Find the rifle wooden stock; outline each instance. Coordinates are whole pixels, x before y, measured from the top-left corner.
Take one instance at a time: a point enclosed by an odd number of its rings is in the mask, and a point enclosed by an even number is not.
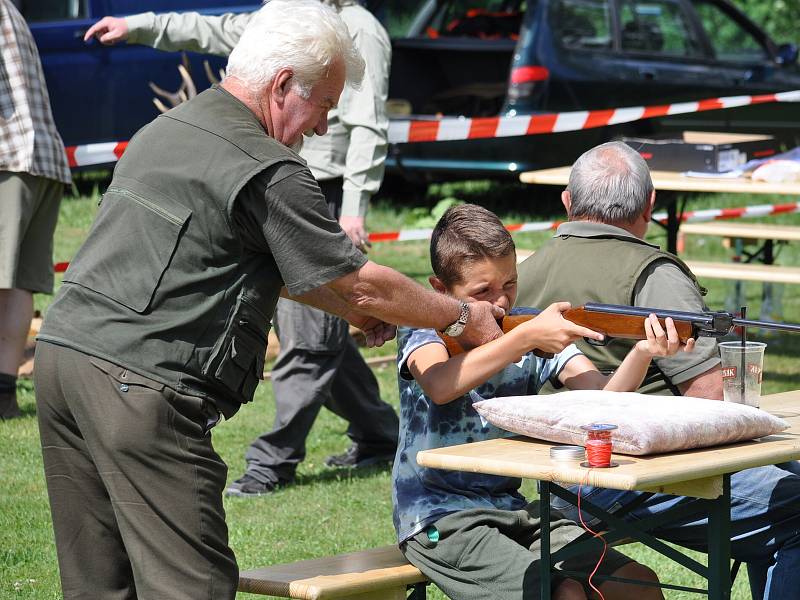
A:
[[[497,322],[504,334],[507,333],[519,325],[531,319],[537,315],[526,314],[522,315],[509,315]],[[457,340],[440,332],[437,334],[444,342],[448,352],[451,357],[463,353],[465,350]],[[535,348],[531,351],[537,356],[544,358],[553,358],[553,354]]]
[[[574,323],[601,333],[605,336],[604,345],[613,339],[624,339],[641,340],[647,338],[644,327],[644,318],[640,316],[613,314],[590,311],[582,306],[570,309],[563,313],[564,318]],[[499,323],[503,333],[507,333],[519,325],[533,318],[538,315],[526,314],[524,315],[512,315],[504,317]],[[688,338],[694,337],[694,325],[690,322],[673,319],[681,343],[685,343]],[[457,340],[440,333],[440,336],[444,342],[451,357],[465,351]],[[538,349],[533,349],[534,354],[546,358],[551,358],[553,354],[544,352]],[[665,320],[660,318],[659,321],[666,330]]]

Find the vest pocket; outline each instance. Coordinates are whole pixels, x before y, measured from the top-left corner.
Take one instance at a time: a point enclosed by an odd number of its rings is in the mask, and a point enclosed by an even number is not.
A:
[[[77,254],[63,281],[80,285],[101,294],[138,313],[143,313],[149,308],[156,290],[175,252],[186,224],[192,213],[188,208],[166,197],[159,197],[157,201],[123,188],[111,186],[102,197],[102,205],[88,238]]]
[[[242,398],[247,402],[252,400],[259,380],[263,379],[263,374],[269,327],[269,320],[261,311],[240,296],[235,307],[233,316],[221,340],[217,342],[208,361],[203,368],[203,373],[221,383],[224,387]]]

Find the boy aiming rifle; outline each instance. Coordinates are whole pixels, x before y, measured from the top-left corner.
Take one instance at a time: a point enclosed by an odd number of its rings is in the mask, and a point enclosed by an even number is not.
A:
[[[398,338],[401,409],[400,441],[393,471],[394,522],[403,554],[451,598],[530,598],[539,595],[539,503],[528,503],[519,491],[520,479],[422,468],[414,460],[420,450],[502,437],[511,435],[489,424],[482,423],[467,393],[473,389],[483,398],[533,394],[548,380],[575,389],[635,390],[640,384],[653,356],[666,356],[694,348],[694,339],[681,343],[671,318],[664,321],[665,327],[652,314],[643,320],[646,339],[637,342],[618,369],[610,376],[603,375],[571,342],[582,337],[602,341],[603,335],[562,318],[569,303],[554,303],[537,316],[490,343],[452,356],[435,330],[403,330]],[[476,205],[461,205],[449,209],[435,227],[431,243],[431,259],[434,275],[429,279],[435,290],[466,302],[484,300],[509,312],[516,299],[516,258],[513,240],[494,214]],[[649,569],[610,549],[599,565],[598,574],[657,582],[657,576]],[[598,586],[606,599],[636,597],[640,600],[663,598],[660,589],[608,581]],[[584,530],[557,514],[551,519],[551,541],[554,551],[580,536]],[[554,577],[553,599],[587,599],[586,581]],[[589,573],[597,562],[598,556],[584,555],[560,565],[561,569]],[[458,322],[444,332],[458,339]],[[534,355],[533,349],[553,354],[552,359]],[[468,305],[463,312],[468,320]]]

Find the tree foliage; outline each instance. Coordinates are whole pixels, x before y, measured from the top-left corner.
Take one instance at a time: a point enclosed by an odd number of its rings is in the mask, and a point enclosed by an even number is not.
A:
[[[798,31],[797,23],[800,18],[800,0],[733,0],[733,3],[756,23],[766,30],[776,43],[800,43],[800,31]]]

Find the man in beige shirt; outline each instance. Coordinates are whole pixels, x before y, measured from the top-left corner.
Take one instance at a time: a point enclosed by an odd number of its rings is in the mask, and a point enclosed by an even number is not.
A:
[[[308,306],[281,299],[273,321],[282,345],[271,375],[276,398],[276,416],[273,430],[257,438],[248,449],[246,474],[228,487],[227,495],[255,496],[271,492],[276,485],[292,481],[297,466],[305,458],[305,441],[321,406],[325,406],[349,422],[347,433],[353,444],[344,454],[327,458],[328,466],[361,467],[392,460],[397,442],[398,420],[393,408],[380,399],[377,381],[350,337],[345,321]],[[382,179],[387,148],[388,120],[385,111],[391,50],[388,34],[372,14],[352,0],[322,0],[337,9],[366,62],[365,77],[359,89],[346,87],[337,106],[329,112],[327,135],[305,137],[300,155],[307,161],[326,198],[330,211],[353,241],[364,253],[367,249],[365,219],[370,197],[378,190]],[[210,16],[193,13],[146,13],[123,18],[105,17],[88,30],[84,39],[95,38],[108,45],[123,41],[148,45],[164,51],[184,50],[227,56],[236,44],[253,13]]]

